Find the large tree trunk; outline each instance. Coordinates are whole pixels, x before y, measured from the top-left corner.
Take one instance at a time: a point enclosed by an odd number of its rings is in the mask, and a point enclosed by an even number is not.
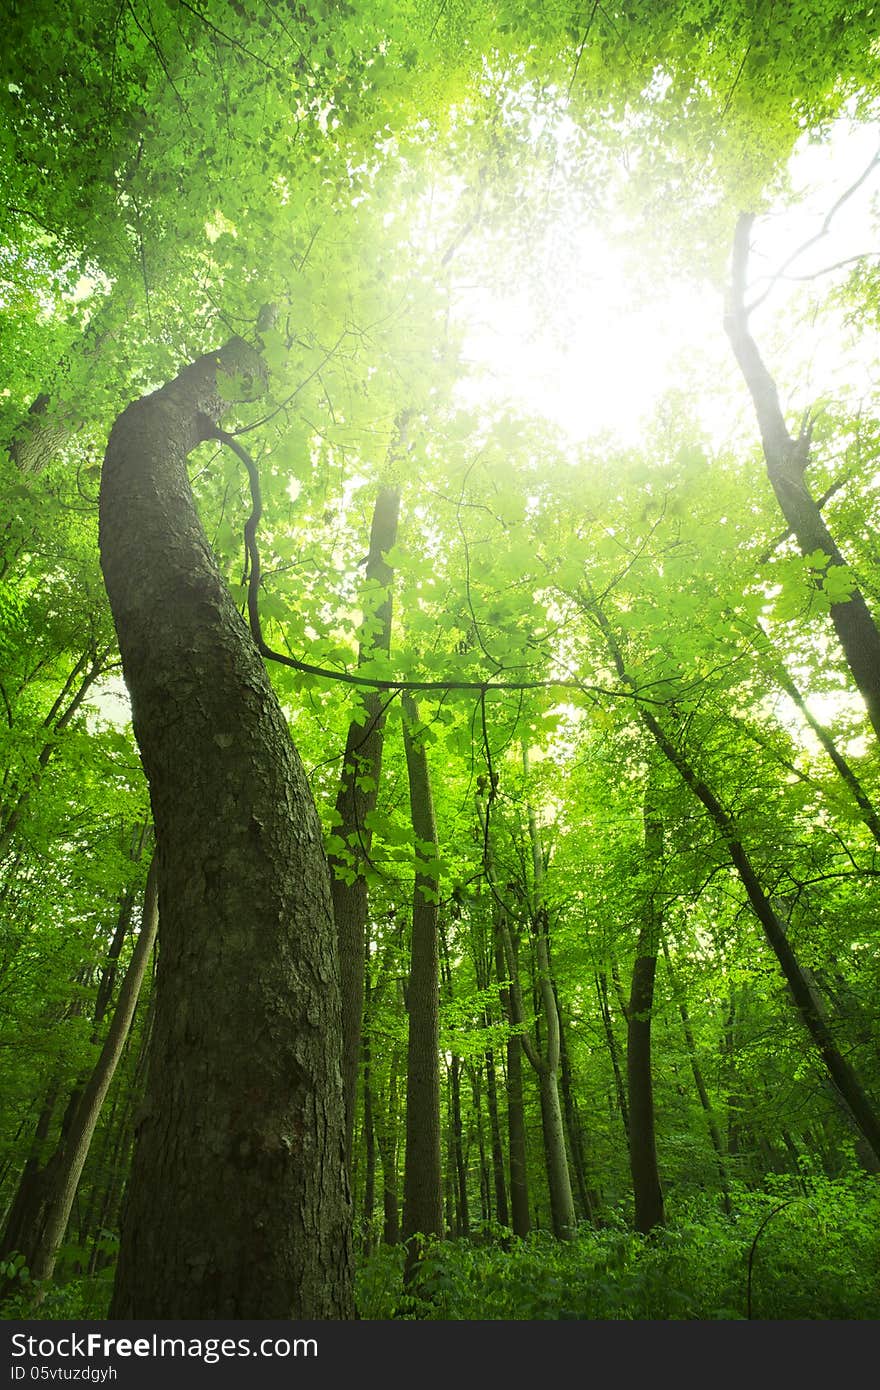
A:
[[[128,407],[113,427],[103,469],[100,515],[102,564],[132,703],[133,722],[150,788],[157,843],[161,932],[155,1021],[149,1075],[129,1183],[111,1316],[122,1318],[343,1318],[351,1315],[351,1212],[344,1157],[339,986],[328,872],[312,795],[261,659],[217,567],[197,515],[187,477],[186,456],[216,428],[222,413],[218,376],[262,383],[260,359],[241,339],[194,362],[166,387]]]
[[[820,551],[830,566],[845,566],[845,560],[826,525],[819,505],[810,492],[804,476],[809,462],[810,432],[803,432],[795,439],[788,431],[780,406],[776,385],[762,359],[748,326],[748,312],[745,302],[745,281],[753,216],[744,214],[738,219],[734,241],[731,304],[725,319],[725,328],[752,399],[762,439],[768,478],[787,524],[804,557]],[[861,592],[855,587],[845,602],[830,602],[831,618],[854,680],[862,696],[875,733],[880,739],[880,634]]]
[[[411,966],[407,994],[408,1036],[406,1135],[404,1186],[403,1240],[407,1243],[406,1272],[410,1278],[418,1252],[413,1237],[419,1234],[427,1237],[442,1235],[443,1223],[441,1156],[439,1054],[439,968],[438,885],[435,868],[423,867],[423,855],[417,851],[413,911]],[[404,734],[414,835],[423,846],[432,846],[435,856],[437,839],[425,743],[419,736],[417,710],[411,698],[403,695]]]
[[[654,1112],[651,1045],[651,1031],[658,944],[658,916],[652,888],[644,906],[635,959],[627,1018],[627,1070],[629,1105],[629,1147],[634,1196],[636,1229],[647,1236],[655,1226],[665,1223],[664,1205],[657,1160]],[[656,873],[662,856],[662,825],[646,797],[644,838],[646,867],[649,873]]]

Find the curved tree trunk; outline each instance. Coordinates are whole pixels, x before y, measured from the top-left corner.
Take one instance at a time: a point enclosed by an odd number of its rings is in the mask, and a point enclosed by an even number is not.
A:
[[[262,384],[260,358],[239,338],[194,362],[166,387],[126,408],[113,427],[103,467],[100,515],[101,559],[132,703],[134,727],[150,788],[157,844],[161,933],[151,1060],[126,1202],[111,1316],[125,1318],[345,1318],[351,1314],[351,1211],[344,1157],[339,986],[328,872],[312,796],[262,661],[216,565],[196,512],[187,476],[186,458],[201,440],[212,436],[224,408],[218,389],[218,375]]]

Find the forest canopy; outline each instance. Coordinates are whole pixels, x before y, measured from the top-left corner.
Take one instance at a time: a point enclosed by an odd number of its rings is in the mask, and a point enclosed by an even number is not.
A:
[[[689,0],[690,4],[328,0],[5,0],[0,86],[0,684],[0,1301],[8,1318],[873,1318],[879,1316],[880,675],[878,189],[880,185],[880,32],[872,3]]]

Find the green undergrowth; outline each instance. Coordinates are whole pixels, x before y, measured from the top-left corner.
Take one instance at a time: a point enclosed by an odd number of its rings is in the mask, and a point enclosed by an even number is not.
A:
[[[581,1226],[576,1239],[565,1244],[540,1231],[523,1241],[474,1243],[461,1240],[431,1243],[423,1250],[411,1291],[403,1292],[401,1250],[384,1247],[362,1264],[358,1276],[359,1316],[369,1319],[513,1320],[564,1319],[637,1320],[700,1319],[877,1319],[880,1313],[880,1182],[859,1177],[847,1180],[807,1179],[804,1186],[783,1181],[771,1183],[760,1193],[735,1193],[732,1219],[703,1198],[674,1213],[669,1225],[646,1240],[613,1219],[601,1229]]]
[[[611,1215],[602,1227],[581,1226],[574,1241],[562,1242],[539,1230],[522,1242],[496,1226],[478,1241],[453,1240],[426,1244],[409,1290],[403,1288],[403,1247],[382,1247],[359,1263],[357,1278],[358,1316],[375,1320],[554,1320],[879,1319],[880,1311],[880,1180],[861,1175],[844,1179],[773,1179],[759,1192],[738,1191],[733,1194],[733,1216],[728,1218],[709,1196],[692,1200],[672,1212],[668,1226],[645,1239],[628,1228],[622,1215]],[[58,1276],[37,1302],[36,1289],[18,1260],[0,1267],[7,1288],[0,1314],[4,1318],[97,1319],[105,1318],[114,1279],[110,1262],[96,1276],[82,1277],[74,1272],[83,1253],[70,1244],[63,1249]],[[108,1233],[108,1256],[116,1252]]]

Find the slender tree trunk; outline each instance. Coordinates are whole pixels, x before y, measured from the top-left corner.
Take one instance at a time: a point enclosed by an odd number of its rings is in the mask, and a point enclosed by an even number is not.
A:
[[[742,883],[752,909],[779,964],[797,1011],[818,1050],[830,1077],[852,1114],[854,1121],[876,1158],[880,1160],[880,1117],[855,1072],[839,1049],[822,1008],[817,1006],[816,993],[800,964],[787,936],[786,929],[761,885],[759,877],[726,809],[693,768],[685,754],[667,734],[655,715],[646,708],[639,708],[638,715],[643,725],[651,734],[658,747],[692,793],[701,803],[719,832]],[[621,651],[607,619],[598,606],[591,603],[591,608],[607,641],[620,678],[629,684]]]
[[[776,957],[788,985],[795,1007],[817,1048],[832,1080],[851,1111],[855,1122],[876,1157],[880,1160],[880,1119],[855,1072],[838,1048],[822,1010],[818,1008],[815,993],[788,939],[785,928],[764,891],[750,858],[734,831],[729,816],[708,786],[698,777],[684,756],[668,738],[653,715],[643,710],[641,714],[643,721],[653,734],[659,746],[694,794],[702,803],[725,839],[730,857],[740,877],[752,908]]]
[[[112,430],[102,476],[100,523],[102,563],[132,703],[134,727],[149,784],[158,851],[161,940],[150,1070],[129,1183],[111,1316],[121,1318],[346,1318],[352,1313],[351,1210],[344,1158],[345,1134],[341,1078],[341,1010],[328,870],[308,783],[256,646],[217,568],[196,512],[187,476],[186,459],[200,441],[213,436],[225,407],[218,388],[219,377],[263,385],[262,363],[241,339],[187,367],[166,387],[126,408]]]
[[[618,1108],[628,1145],[630,1130],[629,1110],[623,1076],[619,1045],[614,1030],[608,994],[607,977],[604,972],[596,972],[596,986],[605,1035],[612,1066]]]
[[[105,648],[100,651],[88,653],[80,658],[70,675],[61,694],[42,724],[48,735],[38,755],[35,767],[27,774],[26,781],[5,805],[0,805],[0,860],[6,854],[34,793],[39,786],[46,768],[57,746],[57,736],[66,729],[81,706],[89,690],[106,668],[109,653]],[[78,683],[68,701],[66,698],[78,678]]]
[[[526,1054],[538,1077],[541,1102],[551,1212],[554,1235],[561,1240],[571,1239],[577,1230],[559,1095],[560,1023],[553,990],[549,953],[549,924],[543,893],[543,852],[534,809],[527,803],[528,830],[532,856],[533,875],[532,914],[535,966],[541,1010],[547,1033],[546,1044],[539,1053],[537,1039],[533,1042],[525,1032],[522,1037]],[[528,776],[528,752],[523,746],[523,771]],[[517,1001],[517,1024],[523,1021],[521,1003]],[[513,974],[512,949],[508,949],[508,965]],[[515,987],[513,997],[519,994]]]
[[[557,999],[557,1008],[560,1018],[560,1079],[564,1116],[575,1186],[583,1218],[594,1222],[596,1215],[596,1200],[588,1187],[583,1133],[575,1095],[569,1051],[566,1036],[566,1030],[559,1005],[556,987],[554,982],[554,995]]]
[[[776,385],[763,361],[748,326],[748,312],[745,302],[747,260],[753,215],[743,215],[738,219],[734,241],[730,312],[725,316],[725,328],[752,399],[761,434],[768,477],[786,522],[805,557],[821,551],[829,566],[845,566],[846,562],[825,523],[819,504],[811,495],[804,476],[811,455],[809,430],[793,438],[788,431],[780,406]],[[845,602],[830,602],[830,615],[856,685],[862,696],[875,734],[880,738],[880,634],[861,592],[855,587]]]
[[[450,1132],[455,1179],[456,1236],[468,1238],[470,1234],[470,1222],[466,1165],[464,1155],[461,1098],[461,1079],[462,1063],[457,1054],[453,1053],[449,1065],[450,1089]]]
[[[365,1162],[365,1174],[363,1208],[361,1222],[363,1249],[365,1257],[371,1253],[373,1242],[373,1222],[375,1202],[376,1144],[373,1113],[372,1060],[370,1037],[368,1029],[370,1014],[370,994],[369,979],[365,977],[365,1021],[367,1025],[363,1038],[363,1082],[364,1102],[363,1115]]]
[[[507,1104],[507,1120],[511,1210],[511,1223],[514,1235],[522,1239],[528,1236],[531,1228],[522,1063],[523,1050],[521,1036],[515,1034],[508,1037],[506,1044]],[[501,1004],[510,1025],[514,1027],[516,1020],[511,988],[500,989]],[[499,923],[496,921],[499,957],[498,966],[500,978],[506,978],[509,973],[503,962],[503,947]],[[511,942],[511,954],[516,967],[515,945]]]
[[[417,850],[413,910],[412,951],[407,1002],[409,1021],[407,1079],[406,1146],[404,1178],[403,1239],[407,1246],[405,1273],[411,1279],[418,1252],[414,1238],[418,1234],[427,1237],[442,1235],[443,1221],[440,1126],[439,1031],[439,980],[438,881],[436,868],[437,838],[425,742],[419,735],[417,711],[413,699],[403,695],[404,737],[414,835],[423,847],[431,846],[431,859]]]
[[[636,1229],[646,1235],[665,1221],[663,1196],[657,1161],[652,1072],[651,1033],[659,929],[658,910],[654,897],[657,885],[652,885],[643,912],[636,953],[628,1011],[627,1050],[627,1071],[629,1106],[630,1163],[634,1190]],[[646,795],[644,836],[646,869],[654,877],[660,872],[663,848],[662,826],[655,808],[650,805],[650,793]]]
[[[726,1075],[726,1091],[727,1131],[726,1154],[728,1158],[738,1159],[741,1148],[742,1118],[743,1103],[740,1091],[736,1053],[736,1029],[738,1014],[735,987],[731,985],[724,1027],[722,1046]]]
[[[99,1057],[81,1093],[69,1128],[56,1155],[47,1169],[41,1229],[35,1233],[29,1263],[32,1278],[37,1281],[51,1279],[58,1250],[62,1242],[81,1175],[101,1109],[129,1033],[147,964],[155,942],[158,925],[157,867],[154,861],[148,874],[140,933],[124,978],[109,1030]]]
[[[0,1259],[4,1259],[16,1251],[24,1253],[28,1231],[34,1228],[41,1208],[44,1179],[43,1153],[58,1100],[60,1084],[56,1075],[49,1082],[39,1114],[33,1138],[23,1171],[8,1211],[0,1252]]]
[[[528,1237],[530,1225],[527,1157],[522,1075],[522,1043],[519,1034],[509,1034],[505,1045],[507,1086],[507,1124],[510,1191],[510,1221],[514,1235],[522,1239]],[[494,896],[493,917],[493,935],[496,975],[499,982],[499,998],[503,1014],[511,1028],[516,1025],[516,1009],[511,986],[500,983],[518,973],[517,942],[512,940],[501,903]],[[506,957],[506,944],[509,948],[509,961]],[[491,860],[488,867],[491,874]]]
[[[790,698],[818,739],[859,809],[860,817],[878,844],[880,844],[880,816],[863,784],[850,764],[840,751],[830,732],[811,712],[803,696],[779,660],[772,660],[770,669],[774,679]],[[760,623],[758,629],[762,647],[768,652],[772,644]]]
[[[396,1245],[400,1239],[400,1225],[397,1160],[398,1145],[397,1136],[398,1115],[397,1094],[400,1060],[400,1052],[396,1044],[393,1049],[390,1065],[387,1104],[381,1119],[376,1125],[376,1135],[382,1166],[383,1192],[383,1240],[386,1245]]]
[[[482,1101],[481,1070],[480,1066],[468,1066],[468,1073],[471,1084],[471,1093],[474,1120],[476,1131],[480,1180],[480,1204],[481,1220],[484,1224],[492,1221],[492,1187],[485,1138]]]
[[[346,1115],[346,1151],[350,1156],[356,1105],[362,1022],[368,892],[364,871],[369,861],[372,838],[369,816],[376,807],[382,760],[387,694],[369,690],[360,696],[361,706],[349,725],[337,799],[334,835],[341,848],[330,852],[331,886],[339,950],[343,1029],[343,1081]],[[392,570],[384,558],[396,541],[401,491],[393,485],[379,488],[372,520],[363,603],[367,610],[359,644],[358,667],[390,651],[392,612]]]
[[[511,1037],[507,1044],[508,1138],[511,1202],[511,1221],[514,1234],[523,1240],[528,1236],[531,1228],[529,1198],[525,1115],[523,1095],[522,1060],[522,1045],[520,1037]]]
[[[487,1108],[489,1117],[493,1178],[496,1216],[499,1226],[506,1227],[510,1225],[510,1219],[505,1178],[503,1149],[499,1116],[497,1090],[497,1082],[494,1052],[490,1047],[485,1054]]]
[[[716,1159],[725,1211],[728,1216],[732,1215],[729,1180],[720,1133],[714,1111],[699,1062],[695,1041],[686,1000],[673,967],[665,935],[660,933],[665,964],[679,1011],[695,1085],[705,1117],[708,1131]]]
[[[566,1147],[566,1140],[559,1097],[560,1029],[551,969],[551,936],[544,898],[544,853],[534,808],[527,800],[528,837],[531,847],[532,871],[532,921],[534,925],[535,965],[541,1010],[546,1026],[546,1044],[540,1059],[534,1048],[539,1090],[541,1094],[541,1114],[544,1119],[544,1135],[554,1234],[558,1240],[570,1240],[577,1228]],[[523,744],[523,772],[528,778],[528,751]]]

